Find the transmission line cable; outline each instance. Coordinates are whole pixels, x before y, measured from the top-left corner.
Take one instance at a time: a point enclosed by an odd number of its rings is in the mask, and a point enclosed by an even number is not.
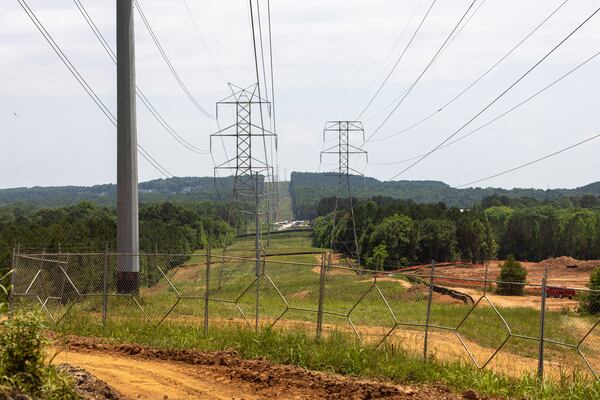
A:
[[[260,11],[260,0],[257,0],[256,4],[257,6],[257,17],[259,37],[260,48],[262,68],[263,79],[265,91],[265,98],[268,103],[269,100],[268,89],[268,85],[266,75],[265,57],[263,40],[261,16]],[[267,150],[266,139],[263,135],[263,143],[265,155],[266,160],[268,165],[268,157]],[[269,142],[271,161],[271,165],[274,159],[273,155],[272,142],[272,138],[269,138]],[[272,124],[272,117],[270,107],[267,108],[268,114]],[[274,175],[272,172],[271,177],[273,184],[274,182]]]
[[[460,34],[478,12],[481,8],[486,2],[486,0],[482,0],[471,14],[465,21],[462,25],[445,45],[440,53],[440,57]],[[408,89],[403,90],[394,100],[374,114],[369,117],[364,120],[369,121],[376,118],[387,110],[393,107],[398,100],[405,94]],[[378,141],[379,139],[375,140]]]
[[[262,98],[260,80],[259,55],[256,40],[256,36],[252,0],[249,0],[250,17],[251,23],[251,28],[253,48],[255,67],[257,86],[259,101],[260,118],[261,124],[261,128],[264,133],[264,118],[262,104]],[[263,143],[264,149],[267,168],[267,175],[268,173],[268,159],[266,147],[266,140],[263,134]]]
[[[444,104],[417,122],[398,132],[384,137],[373,140],[373,142],[379,142],[405,133],[411,130],[429,120],[437,114],[441,112],[467,92],[484,78],[515,51],[527,40],[535,33],[552,17],[570,0],[565,0],[555,9],[532,30],[526,35],[522,39],[481,75],[461,91]]]
[[[116,128],[117,125],[117,119],[95,92],[79,72],[46,29],[25,0],[17,0],[21,7],[47,42],[79,84],[107,118]],[[163,166],[146,151],[142,146],[138,144],[137,149],[140,154],[145,159],[156,169],[162,174],[169,178],[176,178]]]
[[[442,51],[442,52],[446,50],[452,43],[461,33],[464,29],[469,23],[474,16],[478,13],[481,8],[486,2],[486,0],[481,0],[477,7],[475,9],[471,14],[464,22],[462,25],[455,33],[444,47]]]
[[[227,83],[227,80],[224,75],[221,69],[217,63],[212,53],[207,45],[203,35],[192,12],[187,0],[182,0],[184,4],[187,13],[194,26],[195,30],[199,37],[202,44],[210,58],[213,65],[221,77],[224,82]]]
[[[274,82],[273,61],[272,39],[271,20],[271,13],[270,0],[267,0],[268,27],[269,49],[270,68],[271,90],[272,117],[273,123],[273,133],[277,134],[276,133],[277,129],[276,129],[275,106]],[[277,142],[276,144],[276,150],[277,148]]]
[[[532,165],[557,155],[567,151],[591,141],[599,137],[600,137],[600,134],[598,134],[593,136],[571,145],[563,148],[559,150],[536,159],[528,162],[492,175],[479,179],[457,186],[457,188],[468,186],[498,177]]]
[[[136,85],[136,93],[138,97],[143,104],[169,135],[173,137],[178,142],[187,149],[198,154],[207,154],[206,150],[198,148],[189,142],[178,133],[162,116],[153,105],[144,93]],[[80,0],[73,0],[79,11],[94,34],[115,65],[117,64],[117,59],[116,54],[112,48],[108,43]]]
[[[462,126],[425,154],[413,163],[389,179],[392,180],[406,172],[421,162],[431,154],[437,150],[459,133],[473,121],[481,115],[526,77],[559,48],[572,36],[600,11],[600,8],[598,8],[590,15],[565,37],[539,60],[522,75],[502,92],[493,100]]]
[[[600,51],[594,54],[590,57],[570,70],[535,93],[499,115],[473,130],[445,144],[438,149],[438,151],[448,147],[476,133],[519,108],[564,79],[594,59],[600,55]],[[370,162],[370,164],[377,165],[393,165],[400,164],[415,160],[425,155],[424,153],[413,157],[397,161],[389,162]]]
[[[260,0],[257,0],[256,6],[257,12],[257,17],[258,27],[259,39],[260,49],[262,68],[262,72],[265,91],[265,98],[268,102],[269,99],[268,90],[268,85],[266,75],[265,59],[264,48],[264,44],[262,30],[262,24],[261,20],[262,20],[260,12]],[[269,113],[270,116],[270,110]]]
[[[359,120],[375,99],[381,91],[405,55],[412,44],[415,38],[421,29],[424,23],[429,15],[437,0],[433,0],[419,24],[402,52],[391,69],[390,70],[385,78],[376,91],[370,99],[366,105],[358,115],[356,119]]]
[[[151,37],[163,59],[177,82],[193,105],[204,115],[213,120],[217,118],[211,114],[201,106],[184,83],[171,62],[159,41],[154,31],[144,13],[137,0],[133,0],[133,1],[138,12]]]
[[[271,85],[271,106],[272,110],[271,117],[271,128],[274,135],[277,135],[276,123],[275,108],[274,72],[273,67],[273,56],[272,35],[271,12],[270,0],[267,0],[267,11],[268,29],[269,51],[269,65]],[[273,138],[269,137],[271,145],[271,157],[275,170],[275,176],[274,180],[276,185],[275,190],[276,202],[278,208],[279,206],[279,167],[278,144],[276,139],[274,144],[275,150],[275,157],[273,157]]]
[[[424,75],[439,56],[445,47],[448,42],[452,37],[468,14],[474,5],[477,0],[473,0],[469,5],[466,10],[452,30],[429,62],[423,70],[419,75],[413,82],[405,92],[401,98],[380,124],[378,126],[367,138],[364,142],[363,145],[369,142],[373,137],[383,126],[395,112],[408,96]]]
[[[353,103],[352,109],[357,106],[359,102],[363,99],[366,94],[371,88],[379,75],[391,57],[397,47],[404,36],[408,28],[412,22],[418,10],[423,2],[423,0],[419,0],[408,20],[404,26],[401,32],[395,41],[392,47],[379,67],[375,73],[370,80],[368,85],[364,89],[354,104]]]

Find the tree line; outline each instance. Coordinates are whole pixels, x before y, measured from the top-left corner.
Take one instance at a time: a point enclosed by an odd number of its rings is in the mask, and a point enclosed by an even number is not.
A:
[[[15,206],[0,208],[0,270],[5,271],[10,268],[12,251],[19,244],[23,245],[23,250],[57,252],[60,246],[63,251],[104,251],[107,242],[111,251],[115,251],[116,225],[116,211],[112,208],[100,207],[88,202],[82,202],[76,205],[67,207],[35,209],[27,207]],[[232,240],[235,233],[226,222],[228,212],[226,203],[206,201],[182,204],[174,204],[169,202],[148,204],[140,206],[140,252],[153,252],[188,254],[195,249],[204,248],[210,240],[212,246],[219,247]]]
[[[514,198],[492,195],[470,209],[446,206],[443,202],[432,204],[418,204],[408,200],[393,199],[389,197],[374,197],[370,199],[353,199],[359,251],[366,266],[373,268],[387,267],[391,268],[412,263],[427,263],[433,259],[437,261],[454,261],[481,262],[498,257],[503,259],[511,255],[520,260],[539,261],[549,257],[566,255],[581,259],[600,259],[600,200],[594,196],[589,196],[542,201],[529,198]],[[348,204],[339,204],[335,212],[335,197],[322,198],[317,208],[319,216],[313,222],[314,231],[313,240],[315,246],[329,247],[332,242],[335,249],[350,254],[356,254]]]

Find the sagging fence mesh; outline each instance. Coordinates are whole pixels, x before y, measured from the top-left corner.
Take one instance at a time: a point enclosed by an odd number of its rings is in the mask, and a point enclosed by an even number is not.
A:
[[[447,361],[462,361],[511,375],[536,374],[558,379],[579,374],[595,380],[600,369],[600,293],[586,288],[572,288],[554,285],[550,275],[529,274],[538,278],[525,283],[496,281],[485,269],[481,276],[448,276],[434,268],[385,273],[333,264],[334,260],[326,254],[315,254],[313,263],[288,262],[266,258],[260,260],[211,254],[150,254],[127,255],[107,253],[18,254],[14,256],[10,304],[12,309],[40,307],[52,324],[97,324],[109,327],[132,321],[154,327],[167,323],[200,326],[245,325],[253,329],[269,326],[286,330],[306,330],[319,337],[342,331],[371,346],[394,346],[423,357]],[[133,288],[122,287],[123,271],[129,271],[132,265],[140,269],[135,279],[125,279]]]

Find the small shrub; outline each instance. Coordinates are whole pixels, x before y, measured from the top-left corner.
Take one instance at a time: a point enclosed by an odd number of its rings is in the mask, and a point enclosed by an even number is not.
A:
[[[501,295],[518,296],[522,296],[524,291],[524,283],[526,282],[527,272],[520,263],[516,261],[513,255],[508,255],[506,260],[503,264],[498,278],[499,284],[498,282],[496,292]]]
[[[36,388],[41,386],[41,377],[39,371],[44,368],[45,355],[44,348],[46,344],[46,340],[42,334],[43,325],[41,319],[34,313],[16,313],[12,319],[4,322],[0,328],[0,371],[5,375],[13,377],[18,377],[23,383]]]

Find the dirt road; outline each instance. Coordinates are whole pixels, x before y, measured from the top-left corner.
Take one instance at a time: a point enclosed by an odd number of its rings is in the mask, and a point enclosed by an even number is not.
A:
[[[108,384],[126,397],[132,399],[160,399],[179,400],[195,398],[200,399],[257,399],[248,385],[227,385],[228,382],[221,377],[215,376],[209,368],[190,368],[186,366],[158,361],[134,359],[126,356],[120,356],[98,352],[68,352],[60,356],[58,361],[68,363],[84,369]]]
[[[395,399],[419,399],[424,400],[441,399],[456,400],[464,397],[451,393],[443,387],[414,387],[394,385],[388,382],[368,381],[311,371],[296,367],[273,364],[265,360],[244,360],[232,351],[210,352],[150,349],[132,345],[111,345],[95,343],[87,338],[70,339],[69,349],[58,356],[53,362],[71,364],[85,369],[114,388],[128,399],[166,399],[170,400],[189,399]]]

